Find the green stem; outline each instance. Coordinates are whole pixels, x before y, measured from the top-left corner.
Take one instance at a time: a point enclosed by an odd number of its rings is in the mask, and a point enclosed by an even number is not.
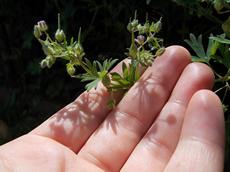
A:
[[[81,27],[79,28],[78,37],[78,42],[80,45],[81,39]]]
[[[82,61],[80,61],[80,65],[87,73],[92,74],[92,72],[88,69],[86,64]]]
[[[49,42],[53,42],[53,41],[47,32],[45,32],[47,38]]]
[[[226,85],[216,90],[215,93],[217,93],[222,90],[226,88],[228,86]]]
[[[61,28],[60,17],[60,13],[58,13],[58,30],[62,29]]]
[[[222,101],[223,103],[227,95],[227,91],[228,92],[230,88],[228,83],[226,81],[226,87],[225,92],[222,99]]]
[[[217,13],[219,14],[223,14],[230,13],[230,10],[225,10],[227,11],[221,11]]]

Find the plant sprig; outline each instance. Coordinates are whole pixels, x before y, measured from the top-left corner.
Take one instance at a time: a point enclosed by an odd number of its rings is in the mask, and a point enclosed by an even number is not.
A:
[[[131,19],[127,26],[127,28],[131,35],[131,44],[129,48],[127,53],[125,53],[130,60],[129,64],[122,63],[122,73],[113,72],[109,73],[110,68],[117,62],[117,59],[105,59],[102,63],[96,60],[92,62],[85,57],[85,53],[81,43],[81,29],[79,29],[78,38],[76,42],[72,37],[69,43],[67,40],[64,32],[61,28],[60,19],[60,15],[58,15],[58,28],[56,31],[54,40],[47,34],[48,27],[45,21],[39,21],[34,27],[34,34],[35,38],[39,41],[42,46],[43,51],[46,56],[41,62],[40,64],[42,68],[48,67],[49,69],[54,64],[57,58],[63,59],[67,61],[66,68],[68,74],[72,77],[79,78],[83,82],[90,82],[85,86],[88,91],[91,89],[96,88],[99,82],[103,84],[111,94],[112,98],[108,103],[112,108],[116,103],[113,98],[113,92],[121,90],[126,91],[139,79],[141,74],[139,66],[146,68],[152,65],[153,62],[156,57],[161,55],[165,50],[163,46],[163,40],[155,36],[161,29],[161,18],[159,21],[150,23],[147,18],[144,24],[142,24],[137,20],[135,12],[135,16],[133,20]],[[77,68],[80,67],[86,72],[84,73],[77,73]],[[42,35],[45,35],[45,39],[41,39]]]

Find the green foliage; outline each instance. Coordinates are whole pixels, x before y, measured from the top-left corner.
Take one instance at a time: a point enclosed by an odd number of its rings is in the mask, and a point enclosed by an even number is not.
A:
[[[229,50],[230,40],[225,38],[225,34],[221,35],[220,35],[216,37],[211,37],[209,38],[218,44],[218,48],[220,52],[220,56],[216,55],[216,57],[214,53],[214,56],[216,61],[224,65],[228,70],[229,71],[230,69],[230,52]],[[230,78],[229,72],[226,74],[227,80],[227,82]]]
[[[109,87],[110,83],[111,82],[109,77],[108,76],[108,72],[111,67],[117,62],[117,59],[111,60],[113,59],[106,59],[102,64],[98,61],[93,61],[92,63],[87,59],[85,57],[85,61],[83,65],[87,72],[86,73],[77,75],[76,77],[81,79],[82,82],[88,81],[92,81],[86,85],[86,88],[88,91],[93,88],[96,88],[98,84],[100,81],[107,87]]]
[[[228,13],[230,8],[229,3],[230,1],[226,0],[227,1],[221,0],[210,0],[202,1],[198,0],[194,1],[176,0],[176,2],[189,8],[199,13],[197,15],[209,16],[209,19],[215,19],[216,22],[222,26],[223,34],[217,35],[215,36],[212,34],[209,36],[207,50],[205,50],[202,40],[202,35],[200,35],[196,38],[194,34],[190,34],[190,40],[186,39],[185,42],[193,49],[196,54],[197,55],[193,56],[193,61],[203,62],[209,65],[213,70],[215,74],[216,78],[216,82],[215,86],[216,88],[216,92],[220,92],[220,91],[224,90],[224,94],[221,96],[223,104],[230,90],[229,82],[230,80],[230,38],[230,16],[224,21],[219,20],[219,18],[215,16],[211,13],[207,13],[203,10],[208,10],[211,12],[214,8],[218,15]],[[223,66],[224,69],[220,73],[212,64]],[[193,8],[195,6],[199,7],[197,9]],[[225,109],[227,110],[227,106],[224,105]],[[204,6],[204,4],[207,5],[208,6]],[[202,9],[200,12],[199,9]]]
[[[190,46],[193,49],[197,56],[193,56],[193,61],[203,62],[209,65],[214,71],[216,78],[216,82],[220,82],[223,84],[215,91],[217,92],[223,90],[221,89],[225,89],[225,92],[222,100],[223,102],[225,98],[228,93],[229,93],[230,89],[229,83],[230,79],[230,45],[230,40],[225,37],[225,34],[220,35],[216,36],[211,35],[209,38],[208,46],[206,51],[205,52],[202,40],[202,35],[198,36],[198,38],[197,38],[192,34],[190,34],[190,40],[185,40]],[[211,60],[213,63],[217,63],[225,67],[226,71],[224,74],[219,74],[211,64],[212,64]]]
[[[194,34],[190,34],[190,40],[184,40],[194,51],[196,55],[192,56],[194,61],[203,62],[209,65],[212,69],[215,74],[215,83],[214,87],[216,90],[215,92],[219,95],[222,101],[226,119],[226,142],[225,167],[225,171],[229,171],[229,166],[228,164],[230,152],[229,150],[230,140],[229,115],[226,113],[229,113],[228,109],[229,105],[229,99],[227,102],[226,98],[229,97],[230,87],[230,83],[229,85],[230,79],[230,15],[229,17],[230,9],[230,0],[196,0],[192,1],[186,0],[174,0],[174,1],[190,10],[190,14],[195,14],[200,17],[202,16],[208,19],[213,23],[213,27],[220,27],[224,33],[218,34],[220,35],[211,34],[208,39],[207,47],[203,46],[206,44],[202,42],[202,35],[200,35],[196,38]],[[222,70],[218,70],[216,66],[220,66]],[[207,48],[207,50],[204,49]],[[227,105],[224,104],[227,103]]]
[[[202,35],[199,35],[197,39],[194,34],[190,34],[190,40],[187,40],[186,38],[185,42],[193,49],[197,56],[192,56],[192,60],[198,62],[203,62],[209,64],[210,64],[210,61],[215,54],[218,48],[219,44],[218,42],[212,39],[210,39],[214,37],[211,35],[209,40],[207,50],[205,51],[202,40]]]
[[[127,28],[131,35],[131,44],[126,54],[131,61],[127,66],[123,61],[122,68],[122,74],[115,72],[109,73],[110,68],[115,64],[117,60],[105,59],[102,64],[96,60],[91,62],[85,57],[85,53],[81,41],[81,29],[79,30],[78,39],[76,42],[72,37],[70,42],[68,43],[64,32],[61,28],[60,23],[60,15],[58,15],[58,28],[56,31],[54,40],[47,34],[48,27],[45,21],[39,21],[34,27],[34,34],[35,38],[39,41],[42,46],[43,51],[46,56],[40,63],[42,68],[48,67],[49,69],[55,63],[57,58],[63,59],[67,61],[66,68],[68,74],[73,77],[81,79],[82,82],[89,81],[91,82],[86,85],[87,92],[91,89],[96,88],[99,82],[103,84],[111,94],[116,91],[123,90],[127,91],[139,78],[140,76],[139,66],[146,67],[151,66],[153,61],[155,57],[160,56],[164,52],[164,48],[162,45],[163,40],[155,36],[161,29],[161,19],[155,23],[153,22],[150,23],[147,18],[144,24],[139,23],[139,22],[136,18],[136,12],[134,19],[129,21]],[[80,67],[86,72],[82,74],[76,74],[76,67]],[[114,99],[108,103],[111,106],[113,106]],[[45,39],[41,37],[44,35]]]
[[[138,62],[136,61],[132,61],[130,65],[129,63],[128,65],[123,62],[122,65],[122,74],[117,74],[119,73],[113,72],[112,71],[111,76],[113,83],[111,85],[110,89],[114,90],[115,91],[123,90],[127,90],[139,79],[140,75],[140,73],[137,67],[138,67]]]

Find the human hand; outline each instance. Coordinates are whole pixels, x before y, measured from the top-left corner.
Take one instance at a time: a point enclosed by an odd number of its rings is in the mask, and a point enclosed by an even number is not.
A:
[[[156,59],[152,66],[147,69],[143,74],[141,78],[123,97],[122,93],[116,93],[115,98],[119,102],[116,108],[111,111],[107,108],[106,104],[109,99],[109,95],[101,84],[96,90],[82,93],[75,101],[58,112],[38,127],[29,133],[0,147],[0,171],[6,171],[29,172],[33,171],[44,172],[48,171],[57,172],[77,172],[98,172],[103,171],[114,172],[118,171],[127,172],[142,172],[146,171],[163,172],[174,171],[181,172],[189,171],[196,172],[200,171],[219,172],[223,170],[224,148],[224,118],[221,104],[217,96],[212,92],[206,89],[211,89],[214,77],[210,68],[203,64],[197,63],[190,63],[190,55],[184,48],[177,46],[172,46],[167,48],[165,53],[160,57]],[[119,64],[114,70],[119,71],[121,66]]]

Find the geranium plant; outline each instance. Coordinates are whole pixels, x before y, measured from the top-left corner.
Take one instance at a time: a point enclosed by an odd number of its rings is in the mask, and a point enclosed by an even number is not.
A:
[[[83,82],[87,81],[86,89],[89,90],[97,87],[98,83],[101,82],[107,89],[111,95],[111,99],[108,103],[109,107],[113,107],[116,103],[113,97],[113,93],[119,90],[127,91],[140,77],[140,70],[139,66],[146,68],[151,65],[155,58],[160,55],[164,52],[163,41],[162,39],[157,37],[157,33],[161,30],[161,18],[156,22],[150,22],[147,17],[146,20],[142,25],[138,20],[135,13],[134,19],[130,19],[127,28],[131,35],[131,44],[126,53],[125,53],[130,60],[130,63],[127,64],[123,62],[122,65],[122,74],[115,72],[108,73],[110,69],[117,61],[117,59],[105,59],[102,63],[96,60],[92,62],[85,57],[85,53],[81,41],[81,27],[79,30],[78,37],[76,41],[72,38],[68,42],[63,30],[61,29],[60,20],[60,15],[58,15],[58,28],[56,31],[54,40],[52,39],[48,33],[48,27],[45,21],[39,21],[34,27],[34,35],[39,42],[41,43],[43,51],[46,56],[41,62],[40,64],[42,68],[48,67],[49,69],[54,64],[57,58],[60,58],[67,61],[66,68],[67,72],[71,77],[78,78]],[[86,73],[78,73],[78,67],[81,67]]]

